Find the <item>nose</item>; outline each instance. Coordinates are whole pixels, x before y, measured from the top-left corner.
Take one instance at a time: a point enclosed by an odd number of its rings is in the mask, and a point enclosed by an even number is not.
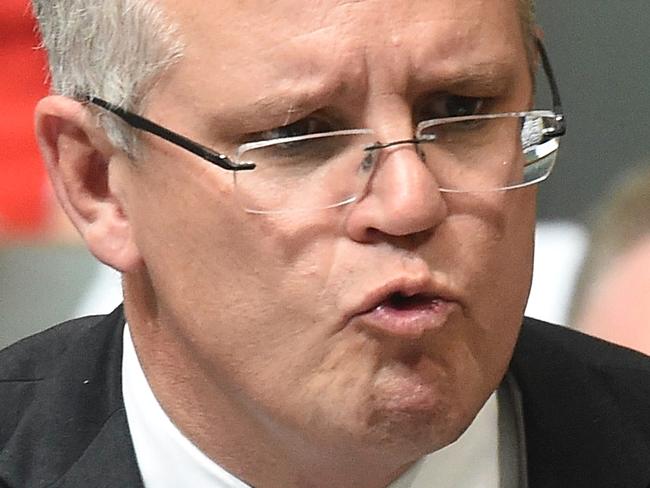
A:
[[[360,242],[376,240],[387,237],[401,237],[423,233],[434,228],[443,220],[447,213],[447,207],[434,176],[421,158],[414,140],[402,140],[397,142],[376,145],[374,150],[378,151],[376,167],[368,183],[367,189],[363,196],[351,206],[346,223],[346,229],[351,238]]]

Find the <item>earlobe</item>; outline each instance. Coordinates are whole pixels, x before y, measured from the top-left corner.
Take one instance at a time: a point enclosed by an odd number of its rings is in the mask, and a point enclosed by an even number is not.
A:
[[[128,216],[119,186],[121,179],[111,177],[119,165],[129,164],[126,157],[113,147],[96,121],[95,117],[83,104],[62,96],[49,96],[40,101],[36,109],[36,132],[40,148],[54,189],[63,208],[81,235],[90,251],[102,262],[122,272],[130,271],[140,265],[140,256],[134,241]]]

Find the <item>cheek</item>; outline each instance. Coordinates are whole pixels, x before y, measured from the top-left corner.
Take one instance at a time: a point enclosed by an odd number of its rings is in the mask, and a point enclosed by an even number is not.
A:
[[[477,369],[477,374],[489,376],[496,380],[506,367],[517,337],[531,283],[535,213],[535,193],[527,189],[494,195],[481,201],[464,202],[465,208],[450,219],[456,219],[455,233],[458,237],[455,253],[458,272],[455,276],[459,287],[466,293],[464,313],[459,331],[457,350],[465,349],[467,367]]]
[[[133,218],[137,241],[144,257],[146,269],[158,305],[172,322],[182,327],[181,333],[203,350],[204,355],[214,361],[223,359],[222,367],[242,356],[241,350],[255,351],[256,362],[274,364],[275,371],[291,354],[327,339],[323,335],[335,328],[336,315],[331,306],[340,286],[332,271],[342,260],[336,226],[340,221],[335,212],[323,212],[320,217],[288,216],[282,218],[248,214],[241,210],[224,184],[210,175],[185,174],[181,171],[172,189],[166,179],[152,174],[134,198]],[[325,324],[320,328],[312,327],[316,323]],[[286,344],[293,344],[294,352]],[[183,192],[179,188],[192,189]]]
[[[455,259],[450,260],[460,268],[456,276],[459,281],[458,286],[471,295],[470,301],[487,304],[510,304],[517,301],[522,311],[531,282],[535,218],[535,191],[527,188],[522,190],[480,195],[473,198],[468,194],[450,204],[450,214],[447,234]]]
[[[284,342],[271,345],[275,352],[269,356],[262,356],[266,361],[250,365],[249,371],[244,371],[239,379],[245,390],[257,396],[260,404],[270,412],[270,417],[281,423],[291,424],[318,425],[325,419],[333,425],[347,425],[367,422],[365,416],[371,408],[371,394],[375,374],[379,366],[379,345],[356,331],[346,330],[334,335],[324,335],[314,328],[298,337],[285,338]]]
[[[485,274],[485,287],[480,302],[486,317],[483,322],[487,324],[495,324],[514,339],[514,334],[518,331],[532,281],[535,217],[534,194],[523,191],[518,194],[508,195],[503,230],[498,239],[493,242],[493,258]]]

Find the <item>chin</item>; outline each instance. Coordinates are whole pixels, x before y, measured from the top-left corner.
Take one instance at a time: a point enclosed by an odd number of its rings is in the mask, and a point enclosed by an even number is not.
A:
[[[463,415],[450,405],[440,405],[435,409],[431,410],[382,412],[381,415],[375,415],[376,424],[371,428],[381,439],[378,445],[382,445],[386,448],[397,448],[403,453],[408,454],[416,459],[451,444],[460,437],[470,424],[473,418],[471,415]]]
[[[454,442],[466,429],[471,423],[475,413],[472,409],[460,408],[458,399],[436,395],[435,400],[430,399],[426,402],[416,402],[412,399],[402,402],[394,400],[383,402],[374,397],[371,409],[364,408],[358,415],[351,415],[338,419],[348,425],[341,425],[343,434],[349,436],[343,444],[340,439],[330,439],[334,445],[346,444],[353,450],[357,449],[371,457],[386,459],[391,459],[395,462],[406,464],[417,460]]]

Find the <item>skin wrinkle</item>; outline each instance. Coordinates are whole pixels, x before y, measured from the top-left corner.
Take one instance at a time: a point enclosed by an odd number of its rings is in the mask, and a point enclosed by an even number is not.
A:
[[[321,98],[323,98],[325,103],[324,104],[328,102],[334,98],[334,95],[337,90],[332,87],[331,92],[334,94],[326,96],[324,94],[318,95],[310,90],[306,96],[302,97],[307,99],[320,101]],[[318,37],[316,35],[319,31],[315,33],[310,32],[309,37]],[[356,85],[358,90],[359,82],[354,82],[349,84],[353,86]],[[454,75],[450,75],[449,78],[453,78],[448,80],[450,84],[453,83],[453,79]],[[367,65],[367,63],[353,63],[353,64],[362,66],[363,65]],[[323,92],[318,91],[321,93],[323,93],[328,90],[323,86]],[[444,77],[439,76],[434,78],[436,79],[440,79]],[[303,113],[309,112],[314,110],[305,110]],[[490,75],[488,75],[484,77],[489,80]],[[469,71],[468,67],[464,67],[464,69]],[[434,79],[433,75],[428,79]],[[268,106],[264,106],[263,108],[268,109]],[[454,42],[450,42],[451,45],[454,45]],[[363,73],[360,73],[360,76],[363,76]],[[417,62],[416,65],[421,66]],[[427,25],[424,22],[423,25]],[[494,83],[495,86],[498,83]],[[262,108],[261,106],[257,108]],[[488,64],[487,62],[484,64]],[[468,77],[472,75],[466,76]],[[397,62],[397,60],[394,61]],[[336,75],[333,76],[336,77]]]

